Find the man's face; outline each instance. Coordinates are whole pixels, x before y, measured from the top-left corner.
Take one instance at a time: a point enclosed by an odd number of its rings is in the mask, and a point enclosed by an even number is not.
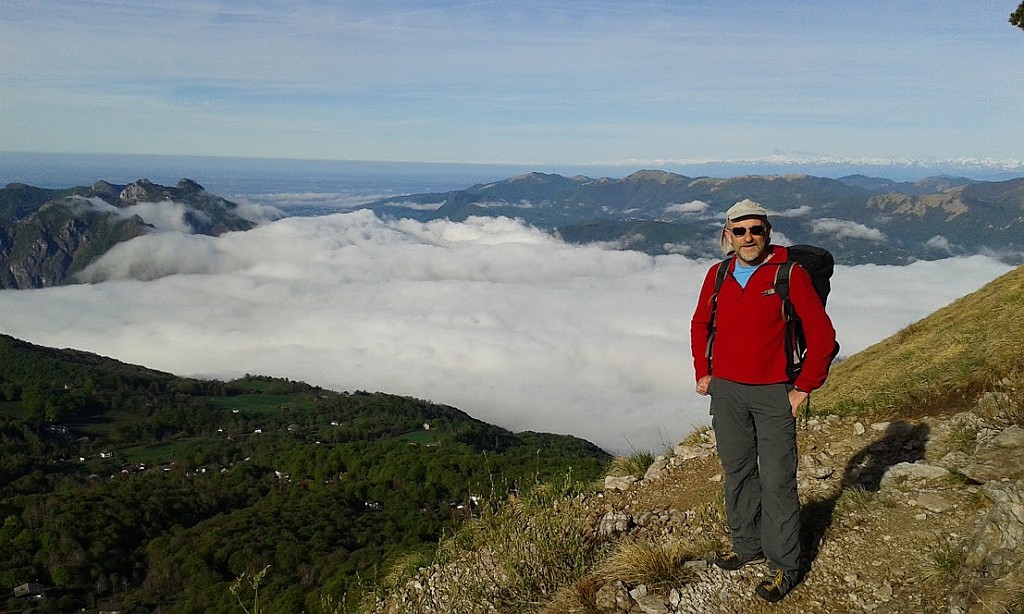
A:
[[[726,227],[725,233],[738,257],[742,262],[748,265],[755,265],[761,263],[767,255],[767,249],[769,234],[765,219],[752,218],[733,222],[729,222]]]

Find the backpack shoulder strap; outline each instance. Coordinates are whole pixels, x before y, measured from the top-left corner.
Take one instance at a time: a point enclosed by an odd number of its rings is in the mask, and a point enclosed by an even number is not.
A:
[[[716,334],[716,318],[718,294],[725,279],[728,274],[730,262],[733,257],[728,257],[720,262],[717,268],[714,289],[711,299],[711,309],[710,318],[708,324],[708,337],[705,351],[705,355],[708,360],[710,368],[712,361],[713,345]]]
[[[785,303],[789,301],[789,282],[792,269],[796,264],[793,260],[787,260],[779,265],[776,270],[774,285],[776,292]]]
[[[714,295],[717,300],[717,295],[728,273],[731,257],[729,257],[719,263],[716,274],[716,280],[714,288]]]
[[[776,293],[782,301],[783,316],[786,323],[786,338],[785,342],[787,355],[787,361],[798,369],[802,362],[803,356],[800,348],[803,341],[803,334],[799,327],[799,319],[789,298],[789,284],[792,270],[794,266],[800,266],[794,260],[788,260],[777,266],[774,285]],[[808,395],[805,406],[803,421],[806,428],[810,415],[810,395]],[[791,383],[796,379],[791,365],[788,369]]]

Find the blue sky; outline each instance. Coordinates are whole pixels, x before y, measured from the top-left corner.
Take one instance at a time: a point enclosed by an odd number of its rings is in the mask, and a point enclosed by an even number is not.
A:
[[[124,0],[5,0],[0,6],[0,151],[136,153],[323,159],[549,164],[620,164],[650,166],[676,161],[727,160],[987,160],[1021,168],[1024,33],[1006,23],[1018,0],[796,1],[733,1],[365,2],[176,0],[165,4]]]

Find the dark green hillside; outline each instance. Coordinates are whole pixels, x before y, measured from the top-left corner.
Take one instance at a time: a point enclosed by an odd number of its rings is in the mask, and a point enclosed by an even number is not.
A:
[[[19,183],[11,183],[0,191],[0,222],[16,221],[36,211],[45,203],[59,196],[70,194],[71,190],[60,191],[56,190],[39,188]]]
[[[0,589],[10,595],[13,587],[32,580],[48,587],[47,597],[32,608],[13,598],[5,605],[8,611],[72,612],[100,600],[117,599],[143,612],[238,612],[229,584],[241,575],[270,567],[264,580],[268,611],[316,611],[319,591],[352,596],[395,556],[432,549],[440,535],[473,510],[471,500],[503,495],[520,484],[566,476],[589,480],[602,473],[609,456],[590,443],[571,437],[534,433],[516,434],[475,419],[454,408],[406,397],[364,392],[338,393],[290,380],[251,376],[228,382],[187,379],[78,351],[44,348],[0,335],[0,547]]]
[[[589,211],[596,217],[613,218],[623,215],[633,218],[648,219],[661,219],[665,214],[665,207],[671,203],[686,202],[697,199],[699,192],[690,188],[694,179],[673,173],[651,170],[644,170],[631,174],[620,181],[606,180],[591,181],[582,185],[567,204],[567,209],[573,212],[576,218]]]
[[[535,172],[513,177],[504,181],[475,185],[465,191],[481,196],[481,200],[505,200],[513,202],[520,200],[540,202],[558,202],[570,197],[587,179],[566,178],[560,175]]]
[[[577,244],[586,244],[598,242],[620,246],[624,249],[640,251],[654,255],[678,250],[687,255],[698,256],[701,252],[685,246],[707,241],[707,232],[701,229],[664,222],[635,220],[637,221],[596,221],[585,224],[561,227],[556,230],[565,242]]]

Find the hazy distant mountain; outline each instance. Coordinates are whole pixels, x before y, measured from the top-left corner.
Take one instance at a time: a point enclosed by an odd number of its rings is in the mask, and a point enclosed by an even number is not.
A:
[[[939,192],[976,182],[970,179],[961,177],[929,177],[915,181],[896,182],[889,179],[867,176],[858,174],[841,177],[837,180],[849,185],[860,187],[879,194],[898,192],[915,195],[927,193]]]
[[[953,177],[932,177],[913,182],[900,182],[858,175],[830,179],[801,174],[694,178],[663,171],[643,170],[621,179],[564,176],[532,173],[456,191],[408,195],[375,201],[364,205],[379,215],[427,220],[442,218],[459,221],[471,216],[509,216],[558,233],[566,240],[579,243],[604,242],[653,254],[681,253],[693,256],[718,256],[715,234],[726,209],[739,200],[749,197],[765,205],[773,214],[774,228],[792,243],[814,243],[828,246],[842,263],[902,264],[915,260],[981,253],[994,254],[1011,263],[1024,262],[1024,179],[990,182]]]
[[[173,223],[176,229],[196,234],[216,235],[233,230],[247,230],[255,224],[237,215],[236,204],[208,193],[196,182],[182,178],[175,187],[165,187],[141,179],[128,185],[115,185],[101,180],[91,186],[54,190],[13,183],[0,190],[0,288],[35,288],[58,285],[72,281],[76,274],[116,244],[156,230],[156,226],[142,217]]]

